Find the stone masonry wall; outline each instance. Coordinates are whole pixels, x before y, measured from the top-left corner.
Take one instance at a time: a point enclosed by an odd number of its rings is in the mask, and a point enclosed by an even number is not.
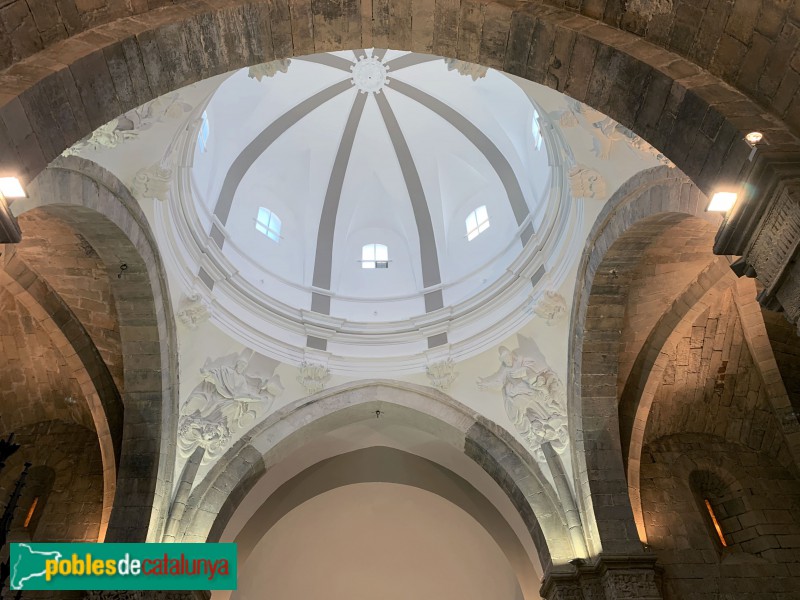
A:
[[[52,489],[44,506],[37,505],[36,511],[42,511],[32,540],[22,526],[33,498],[24,492],[12,527],[12,541],[49,541],[54,542],[97,541],[102,512],[103,490],[103,469],[97,437],[94,432],[78,425],[59,421],[47,421],[16,430],[16,440],[22,447],[10,458],[0,476],[0,500],[5,503],[22,468],[24,462],[30,462],[35,467],[50,467],[55,473]]]
[[[766,396],[767,392],[744,339],[741,322],[734,304],[732,289],[717,292],[717,297],[710,307],[696,319],[689,333],[679,340],[671,356],[653,403],[645,435],[645,442],[650,443],[664,436],[677,433],[690,432],[711,434],[738,443],[776,459],[785,466],[790,464],[791,460],[785,440]]]
[[[699,219],[687,219],[668,228],[656,237],[645,251],[632,276],[625,310],[624,327],[620,340],[620,364],[618,376],[618,389],[622,390],[636,358],[640,352],[651,330],[679,293],[691,283],[702,269],[715,259],[709,250],[713,240],[713,225]]]
[[[796,128],[800,125],[800,98],[794,99],[800,85],[800,50],[798,46],[800,19],[800,4],[787,0],[547,0],[541,3],[571,10],[634,34],[689,59],[735,86],[786,119]],[[190,4],[185,0],[0,0],[0,70],[59,41],[96,26],[164,6]],[[374,27],[390,13],[397,22],[408,26],[407,38],[412,35],[412,24],[433,20],[434,7],[409,0],[391,3],[377,0],[368,3],[346,0],[343,14],[373,13]],[[454,4],[462,19],[440,22],[439,29],[449,26],[456,30],[436,32],[440,35],[466,36],[486,30],[491,36],[493,14],[503,12],[490,9],[490,3],[464,1]],[[275,10],[311,16],[313,4],[304,0],[274,2]],[[321,46],[334,34],[323,15],[315,15],[313,35]],[[452,3],[436,3],[435,12],[452,10]],[[306,39],[299,35],[294,45],[302,45]]]
[[[664,569],[664,599],[669,600],[757,600],[796,600],[800,594],[800,483],[769,456],[707,434],[679,434],[662,438],[646,446],[642,456],[641,489],[648,543]],[[703,495],[709,496],[726,538],[727,547],[721,547],[702,503]],[[694,492],[691,482],[715,480],[725,482],[725,489]]]
[[[77,422],[88,428],[93,428],[93,421],[80,387],[71,376],[63,357],[55,346],[51,337],[41,324],[33,318],[17,299],[0,286],[0,405],[2,409],[0,416],[0,436],[39,421],[58,420]]]
[[[133,14],[138,14],[157,7],[175,3],[170,0],[0,0],[0,68],[3,68],[58,41],[102,23]]]
[[[549,4],[570,9],[641,36],[649,42],[668,49],[688,59],[738,88],[786,120],[796,129],[800,126],[800,98],[797,93],[800,82],[800,3],[792,0],[548,0]]]
[[[123,391],[123,367],[119,326],[107,268],[90,243],[68,225],[44,211],[36,210],[21,215],[19,221],[25,239],[16,247],[18,255],[37,273],[46,280],[70,308],[86,330],[108,368],[119,392]]]

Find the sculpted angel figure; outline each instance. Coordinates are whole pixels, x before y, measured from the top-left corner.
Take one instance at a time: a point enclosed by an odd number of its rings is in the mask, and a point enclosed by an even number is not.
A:
[[[211,367],[208,361],[200,371],[202,382],[195,388],[182,408],[179,424],[179,446],[184,457],[188,457],[199,445],[206,449],[205,461],[215,459],[225,448],[235,432],[251,424],[255,419],[258,410],[268,410],[275,397],[284,390],[278,375],[264,378],[248,375],[246,371],[248,362],[238,357],[233,366],[224,363]]]
[[[564,387],[557,375],[550,369],[537,349],[533,356],[513,351],[504,346],[499,348],[500,366],[497,372],[489,376],[478,379],[478,388],[483,389],[500,389],[504,399],[504,404],[507,415],[535,455],[541,459],[541,445],[549,441],[558,454],[564,452],[568,444],[568,436]]]

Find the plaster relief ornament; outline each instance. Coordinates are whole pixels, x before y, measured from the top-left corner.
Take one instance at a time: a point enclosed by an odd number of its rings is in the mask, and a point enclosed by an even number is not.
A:
[[[558,120],[562,127],[573,128],[582,125],[592,133],[592,150],[595,156],[603,160],[608,160],[612,152],[619,142],[626,142],[636,150],[652,157],[667,166],[674,167],[673,163],[639,136],[609,117],[594,109],[574,99],[568,99],[566,110],[554,111],[551,115],[554,119]]]
[[[356,63],[351,66],[352,76],[352,84],[356,86],[362,93],[379,93],[385,85],[389,85],[388,72],[389,67],[376,57],[359,56]]]
[[[136,174],[131,185],[131,190],[134,195],[139,201],[152,198],[163,202],[168,199],[171,187],[172,173],[172,169],[160,163],[155,163],[149,167],[139,170]]]
[[[248,360],[234,354],[213,361],[207,360],[200,372],[202,380],[193,390],[181,408],[178,429],[178,449],[182,458],[187,459],[199,447],[206,449],[201,464],[206,464],[219,458],[236,433],[253,424],[257,416],[269,410],[275,398],[284,391],[278,375],[248,374]]]
[[[179,118],[185,115],[192,109],[191,105],[181,100],[179,92],[170,92],[126,113],[95,130],[90,136],[81,140],[63,152],[62,156],[77,155],[86,150],[97,151],[107,148],[112,149],[124,142],[136,138],[142,132],[150,128],[155,124]]]
[[[652,20],[655,16],[668,14],[672,12],[673,8],[673,4],[672,0],[627,0],[626,6],[627,10],[636,14],[643,18],[648,22]]]
[[[602,175],[597,171],[582,165],[577,165],[572,167],[569,173],[571,191],[574,198],[585,198],[589,199],[604,198],[606,193],[606,182]]]
[[[299,368],[299,373],[296,380],[303,386],[307,394],[311,395],[321,391],[325,388],[326,383],[330,380],[331,376],[329,369],[324,365],[316,363],[302,362]]]
[[[426,365],[426,374],[433,387],[443,392],[447,392],[459,374],[455,369],[455,364],[451,357],[446,359]]]
[[[449,71],[456,71],[463,76],[469,76],[475,81],[486,76],[488,72],[488,67],[473,63],[451,58],[445,58],[444,61]]]
[[[248,68],[248,77],[256,80],[260,82],[264,78],[272,78],[278,73],[287,73],[292,59],[281,59],[252,66]]]
[[[550,291],[546,291],[542,297],[538,302],[534,310],[535,314],[546,321],[547,325],[552,325],[566,317],[567,311],[567,305],[563,296],[556,292]]]
[[[202,323],[206,321],[210,318],[210,311],[208,306],[200,294],[195,293],[183,298],[180,305],[180,309],[176,315],[181,323],[185,325],[190,329],[194,330]]]
[[[89,136],[77,142],[72,146],[63,152],[61,156],[66,156],[77,155],[86,150],[98,151],[104,148],[114,148],[126,140],[135,138],[137,134],[129,129],[124,129],[120,128],[120,118],[111,121],[99,127]]]
[[[499,348],[500,367],[496,373],[487,377],[478,378],[477,383],[480,390],[499,389],[502,394],[507,415],[537,460],[541,462],[545,461],[541,446],[548,441],[557,453],[563,454],[568,447],[568,437],[565,387],[555,372],[548,366],[544,357],[532,339],[518,335],[520,347],[513,351],[504,346]]]

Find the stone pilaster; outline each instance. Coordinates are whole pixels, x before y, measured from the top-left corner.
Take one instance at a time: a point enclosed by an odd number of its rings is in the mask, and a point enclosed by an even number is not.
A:
[[[632,556],[602,556],[594,560],[575,560],[572,565],[551,571],[546,577],[539,594],[546,600],[661,600],[660,583],[660,571],[656,564],[656,556],[643,554]]]
[[[718,233],[714,248],[714,253],[741,256],[732,266],[737,275],[755,277],[764,288],[758,297],[759,302],[768,309],[784,311],[789,321],[800,326],[800,165],[795,156],[784,160],[780,157],[766,156],[756,162],[747,183],[745,196],[726,220]]]

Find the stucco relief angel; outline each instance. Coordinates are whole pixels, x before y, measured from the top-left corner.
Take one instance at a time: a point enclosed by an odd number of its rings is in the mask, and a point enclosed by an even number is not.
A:
[[[195,388],[182,408],[179,424],[179,448],[183,457],[188,458],[198,446],[205,448],[204,463],[217,458],[232,439],[233,434],[252,424],[258,413],[269,409],[275,397],[284,391],[279,376],[256,376],[247,374],[248,360],[232,355],[212,362],[208,360],[200,371],[202,381]]]
[[[562,381],[549,366],[533,340],[519,335],[520,347],[513,351],[504,346],[499,348],[500,367],[494,374],[477,379],[478,387],[483,390],[498,389],[502,392],[506,413],[537,459],[544,460],[541,448],[542,444],[549,441],[556,452],[563,453],[568,446],[568,434],[566,413],[565,390]]]

